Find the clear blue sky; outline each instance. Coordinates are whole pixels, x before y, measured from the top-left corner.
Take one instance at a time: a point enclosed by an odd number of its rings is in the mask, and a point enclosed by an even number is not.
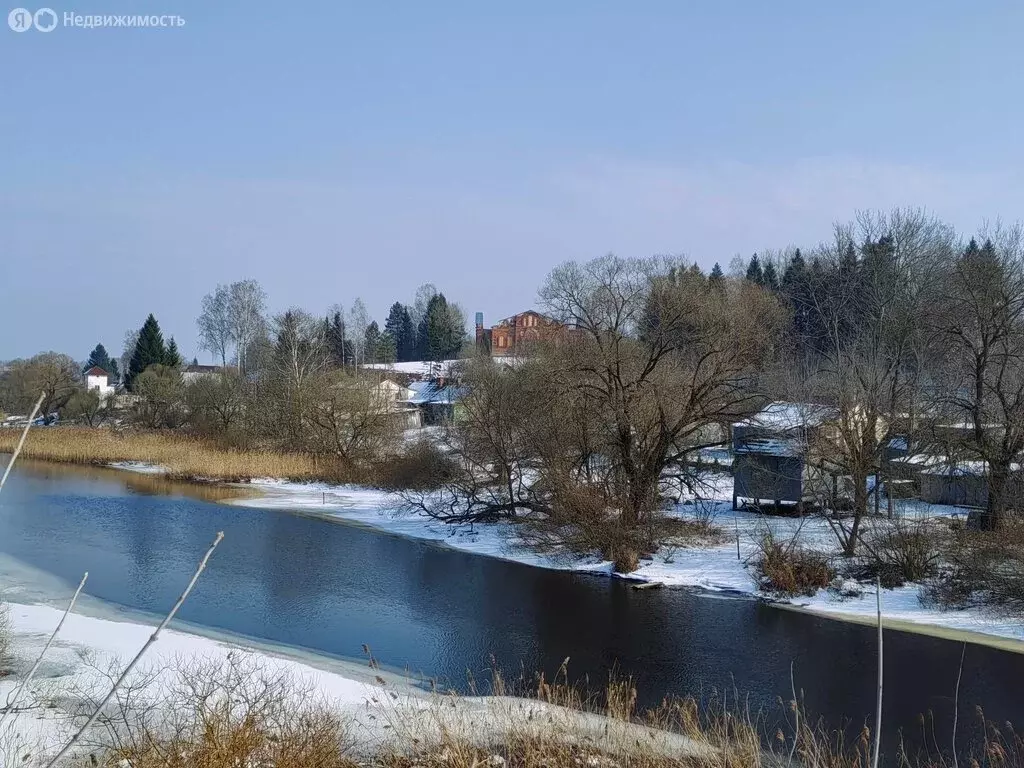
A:
[[[437,0],[270,2],[263,0],[81,0],[72,6],[52,2],[56,12],[181,14],[187,25],[174,29],[76,29],[0,32],[0,360],[52,348],[83,358],[98,340],[117,355],[123,334],[152,311],[190,357],[197,349],[194,319],[202,296],[217,283],[250,277],[264,283],[274,310],[297,304],[317,313],[361,295],[377,320],[427,280],[489,322],[534,304],[537,286],[558,261],[603,255],[686,254],[706,266],[763,248],[814,243],[828,236],[831,222],[864,207],[922,205],[967,230],[988,218],[1018,219],[1024,202],[1021,129],[1024,112],[1024,5],[1018,2],[723,2],[552,0],[501,3]]]

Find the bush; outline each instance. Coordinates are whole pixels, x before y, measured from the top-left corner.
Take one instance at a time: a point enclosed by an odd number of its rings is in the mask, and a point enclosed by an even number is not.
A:
[[[225,663],[209,660],[181,663],[165,696],[166,714],[132,711],[129,699],[121,699],[123,729],[109,728],[108,765],[129,765],[135,768],[237,768],[241,766],[274,766],[278,768],[351,768],[354,764],[348,754],[349,741],[342,719],[324,702],[319,702],[310,684],[263,665],[250,657],[231,653]]]
[[[411,446],[403,454],[384,460],[375,470],[376,477],[371,482],[378,487],[387,490],[432,490],[445,486],[457,476],[458,468],[450,458],[435,444],[426,440],[421,440]]]
[[[877,577],[884,588],[900,587],[907,582],[921,582],[937,573],[940,557],[940,537],[936,528],[926,522],[912,522],[898,521],[891,525],[877,526],[861,538],[868,558],[863,576],[873,579]]]
[[[1024,522],[1007,521],[1002,530],[993,533],[962,529],[955,532],[945,554],[948,567],[941,570],[925,591],[925,599],[942,607],[952,608],[982,606],[1003,614],[1018,616],[1024,615]]]
[[[791,597],[801,595],[811,596],[831,583],[835,575],[826,558],[820,554],[800,546],[794,541],[782,542],[769,532],[762,539],[759,545],[759,554],[753,563],[758,577],[759,588],[764,591],[783,596]]]

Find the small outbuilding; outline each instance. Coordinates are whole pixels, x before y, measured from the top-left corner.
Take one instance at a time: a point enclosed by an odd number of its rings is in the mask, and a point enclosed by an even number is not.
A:
[[[759,506],[766,501],[778,508],[791,504],[800,512],[807,503],[815,503],[825,492],[833,498],[845,490],[846,480],[830,470],[827,458],[815,456],[813,449],[814,436],[838,415],[834,408],[815,404],[773,402],[751,418],[732,424],[734,490],[732,507],[737,510],[742,504],[751,503]]]

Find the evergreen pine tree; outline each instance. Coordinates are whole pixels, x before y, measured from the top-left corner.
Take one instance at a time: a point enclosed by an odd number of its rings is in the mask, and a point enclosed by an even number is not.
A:
[[[456,357],[461,349],[465,334],[465,328],[460,326],[462,322],[461,313],[448,304],[444,294],[438,294],[430,299],[422,325],[423,350],[426,354],[422,359],[432,361],[438,361]]]
[[[164,365],[175,368],[180,368],[182,364],[182,359],[173,336],[170,339],[165,351]]]
[[[343,314],[338,310],[330,317],[324,320],[324,334],[332,362],[335,366],[342,367],[352,362],[352,354],[351,345],[346,343],[346,330]]]
[[[132,392],[138,375],[151,365],[165,363],[167,352],[159,326],[154,316],[150,314],[140,330],[134,351],[131,358],[128,369],[125,373],[125,385]]]
[[[415,328],[408,308],[399,302],[395,302],[390,309],[385,325],[385,331],[391,338],[394,344],[396,361],[403,362],[414,359],[416,348]]]
[[[396,362],[397,354],[397,345],[395,339],[390,333],[386,331],[380,335],[377,345],[376,357],[380,363],[392,363]]]
[[[108,374],[110,383],[116,383],[119,377],[119,369],[116,360],[110,357],[102,343],[99,343],[90,354],[83,370],[87,370],[93,367],[98,367],[104,370]]]
[[[758,285],[764,285],[764,277],[761,264],[757,254],[755,254],[751,257],[746,274],[746,279]]]
[[[718,291],[725,291],[725,277],[722,269],[719,263],[716,262],[713,267],[709,275],[708,280],[709,286]]]
[[[772,291],[778,291],[779,287],[779,281],[774,263],[769,261],[764,265],[763,272],[763,283],[764,287]]]
[[[195,356],[191,364],[193,366],[197,366],[199,365],[198,360]]]
[[[372,321],[367,327],[364,336],[364,362],[369,363],[375,363],[380,362],[378,359],[379,345],[381,333],[378,325],[376,321]]]

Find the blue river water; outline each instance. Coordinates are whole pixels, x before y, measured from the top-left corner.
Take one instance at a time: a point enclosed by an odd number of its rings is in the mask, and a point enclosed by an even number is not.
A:
[[[226,493],[121,472],[24,462],[15,470],[0,501],[0,551],[73,584],[89,570],[88,594],[136,610],[165,614],[218,529],[227,535],[179,616],[190,623],[338,657],[359,658],[365,644],[382,664],[463,689],[469,676],[484,680],[494,662],[511,677],[543,670],[549,676],[569,657],[570,677],[601,685],[612,670],[635,677],[643,704],[654,704],[666,695],[708,695],[713,691],[739,692],[752,708],[779,712],[778,700],[790,698],[790,669],[809,709],[834,726],[849,722],[854,728],[873,717],[876,667],[874,629],[788,611],[744,599],[715,599],[676,589],[638,591],[617,580],[536,568],[451,550],[424,542],[288,513],[223,504],[209,499]],[[937,731],[947,732],[962,644],[923,635],[886,631],[886,739],[891,745],[900,729],[912,745],[920,732],[919,715],[933,713]],[[961,732],[969,740],[978,705],[991,720],[1024,723],[1024,655],[972,644],[967,648],[960,694]]]

